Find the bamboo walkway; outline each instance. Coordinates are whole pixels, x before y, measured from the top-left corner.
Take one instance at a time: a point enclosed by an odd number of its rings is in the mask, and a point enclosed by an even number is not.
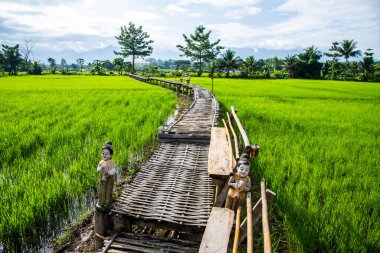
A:
[[[193,102],[187,110],[171,125],[161,130],[158,136],[161,143],[158,149],[151,158],[136,175],[132,182],[123,189],[120,197],[115,204],[112,213],[129,220],[138,225],[167,229],[190,233],[203,233],[213,205],[214,191],[212,183],[207,171],[209,146],[211,128],[216,124],[218,115],[219,105],[216,99],[208,90],[194,85],[134,76],[134,78],[153,84],[163,86],[179,92],[185,92],[193,96]],[[179,246],[172,242],[161,242],[156,238],[153,244],[148,242],[146,237],[139,235],[146,244],[136,243],[137,235],[124,233],[124,237],[116,234],[113,239],[120,242],[116,248],[111,245],[117,245],[109,237],[106,241],[104,252],[109,249],[120,250],[124,249],[130,252],[187,252],[197,252],[199,245],[191,242],[188,244],[181,242],[184,246]],[[155,245],[161,245],[161,250],[154,249]],[[162,245],[172,245],[165,250]]]

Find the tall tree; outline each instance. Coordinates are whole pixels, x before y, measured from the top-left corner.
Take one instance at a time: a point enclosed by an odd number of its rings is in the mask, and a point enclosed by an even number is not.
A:
[[[362,78],[363,81],[369,81],[373,79],[375,68],[374,69],[375,64],[374,62],[372,49],[367,49],[364,53],[365,57],[363,59],[360,63],[360,67],[362,74],[361,78]]]
[[[23,55],[24,58],[23,58],[27,73],[29,74],[32,63],[29,58],[32,53],[32,50],[34,46],[32,42],[29,40],[25,39],[24,49],[23,47],[21,50],[21,51]],[[33,72],[34,74],[35,64],[37,63],[33,62]]]
[[[2,45],[3,55],[5,62],[5,67],[8,67],[9,69],[9,75],[17,75],[18,71],[18,69],[23,60],[19,51],[19,46],[18,44],[14,46]]]
[[[91,74],[93,74],[104,75],[105,73],[104,62],[100,60],[95,60],[92,65],[91,72],[90,70]]]
[[[149,35],[142,30],[142,26],[137,27],[131,22],[129,22],[128,27],[124,26],[121,27],[121,34],[114,37],[118,40],[118,44],[122,47],[120,52],[113,51],[117,55],[122,55],[125,59],[125,57],[132,56],[132,72],[135,73],[135,59],[139,57],[143,58],[145,56],[149,56],[153,52],[153,48],[149,45],[154,41],[149,39]]]
[[[48,60],[50,67],[50,72],[53,74],[55,74],[56,68],[56,60],[53,58],[49,57]]]
[[[119,75],[123,75],[122,74],[124,67],[124,59],[120,57],[116,58],[115,58],[112,63],[115,67],[119,74]]]
[[[236,56],[236,52],[230,49],[228,49],[223,53],[222,53],[220,58],[218,60],[218,64],[220,68],[223,68],[226,73],[226,77],[228,78],[231,70],[232,71],[233,71],[238,68],[241,60],[239,56]]]
[[[317,48],[312,45],[303,50],[306,51],[298,55],[299,60],[298,69],[298,76],[305,78],[319,78],[322,66],[323,65],[319,61],[322,56],[322,54]]]
[[[80,69],[81,74],[82,72],[84,63],[84,59],[82,58],[78,58],[76,61]]]
[[[299,62],[297,56],[295,55],[289,56],[289,55],[285,58],[283,66],[284,68],[284,69],[288,71],[288,76],[289,78],[293,78],[294,76],[294,71],[296,66]]]
[[[184,34],[183,35],[186,44],[185,46],[181,45],[177,45],[178,49],[183,52],[182,56],[190,57],[192,61],[196,61],[196,64],[198,68],[198,76],[201,76],[203,72],[203,62],[209,62],[215,59],[219,53],[223,48],[222,46],[218,46],[220,39],[214,42],[210,42],[209,36],[210,38],[211,31],[205,32],[205,27],[201,25],[195,28],[195,34],[190,34],[189,37]]]
[[[348,60],[351,57],[361,56],[361,51],[359,50],[355,50],[357,46],[356,47],[357,44],[358,43],[353,40],[343,40],[343,41],[339,43],[339,44],[336,48],[336,50],[339,56],[344,57],[346,62],[346,67],[345,74],[344,78],[346,79],[347,72],[349,67]]]
[[[250,56],[246,58],[245,61],[242,62],[241,66],[241,70],[243,77],[248,77],[252,75],[255,71],[260,70],[260,67],[259,67],[257,62],[254,56]]]

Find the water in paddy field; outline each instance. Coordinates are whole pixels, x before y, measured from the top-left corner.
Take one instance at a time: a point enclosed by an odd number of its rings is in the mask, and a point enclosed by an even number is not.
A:
[[[95,207],[96,193],[95,191],[91,191],[84,194],[81,197],[67,202],[65,208],[64,206],[60,209],[55,211],[52,215],[49,216],[47,220],[40,224],[36,224],[36,236],[24,238],[24,243],[22,243],[22,238],[13,238],[19,242],[11,242],[11,252],[41,252],[48,253],[52,252],[51,243],[66,234],[66,231],[70,229],[71,226],[76,224],[81,214],[89,210],[91,210]],[[0,253],[10,246],[0,242]]]

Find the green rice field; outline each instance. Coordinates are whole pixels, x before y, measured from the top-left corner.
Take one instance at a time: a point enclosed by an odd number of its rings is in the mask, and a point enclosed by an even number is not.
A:
[[[380,93],[380,83],[371,83],[305,80],[255,80],[233,79],[214,79],[214,92],[224,110],[234,106],[252,142],[257,142],[261,148],[260,154],[252,169],[256,182],[254,186],[259,192],[259,179],[265,176],[267,187],[276,192],[277,197],[272,207],[272,213],[275,217],[271,219],[272,238],[274,250],[300,252],[380,252]],[[191,83],[199,84],[211,89],[211,78],[192,78]],[[287,245],[285,250],[282,245]]]
[[[10,245],[30,240],[42,224],[47,223],[59,212],[67,213],[69,199],[81,198],[86,191],[96,188],[99,176],[96,171],[96,167],[101,157],[101,148],[106,141],[110,140],[114,143],[115,154],[113,158],[120,167],[124,167],[135,157],[143,153],[144,148],[155,139],[158,128],[175,109],[176,96],[168,90],[136,81],[127,77],[63,76],[47,76],[4,77],[0,79],[0,215],[0,242]]]

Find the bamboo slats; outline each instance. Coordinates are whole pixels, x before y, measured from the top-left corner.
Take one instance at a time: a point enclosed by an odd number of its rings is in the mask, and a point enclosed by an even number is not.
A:
[[[159,252],[168,252],[189,253],[193,253],[198,252],[199,247],[199,243],[196,242],[178,239],[172,239],[150,235],[142,234],[137,234],[121,232],[116,236],[114,235],[109,237],[105,240],[106,246],[104,247],[102,252],[144,252],[148,253]],[[114,240],[111,242],[112,238]]]
[[[139,171],[134,179],[123,191],[114,208],[119,213],[124,213],[133,217],[161,221],[165,221],[179,224],[195,226],[206,226],[213,202],[213,188],[207,172],[208,154],[208,145],[203,144],[181,143],[163,143],[151,158],[149,162]]]

